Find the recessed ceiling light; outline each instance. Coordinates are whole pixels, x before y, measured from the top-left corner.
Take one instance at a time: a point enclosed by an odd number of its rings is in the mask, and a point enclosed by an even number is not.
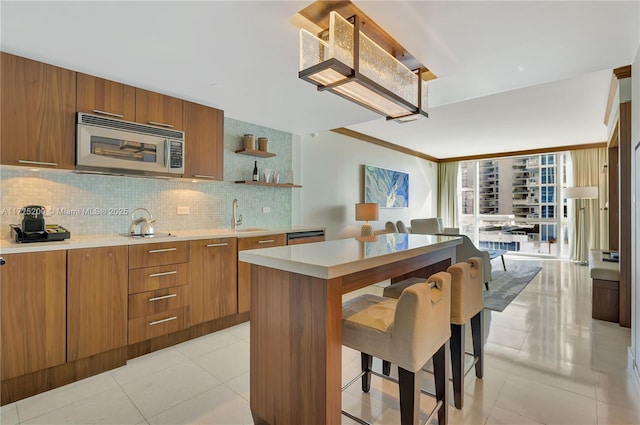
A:
[[[518,65],[517,68],[519,72],[523,72],[525,68],[524,67],[523,65]]]

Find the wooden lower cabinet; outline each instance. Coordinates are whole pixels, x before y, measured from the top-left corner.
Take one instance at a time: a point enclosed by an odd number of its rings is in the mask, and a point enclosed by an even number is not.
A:
[[[189,315],[189,307],[187,306],[161,312],[134,319],[129,320],[129,344],[132,344],[149,339],[187,328],[190,324]]]
[[[167,288],[189,284],[190,280],[190,270],[189,263],[181,263],[179,264],[169,264],[158,266],[135,269],[129,269],[129,294],[133,294],[142,292],[158,290],[158,289]]]
[[[182,285],[129,295],[128,343],[132,344],[186,328],[190,325],[190,285]]]
[[[128,316],[128,345],[134,344],[188,328],[191,324],[191,283],[189,241],[172,241],[167,242],[132,245],[129,248]]]
[[[124,246],[69,250],[67,261],[67,301],[68,305],[67,318],[67,361],[72,361],[122,347],[127,345],[127,296],[128,248]]]
[[[238,314],[250,311],[250,300],[251,264],[237,260],[238,268]],[[286,234],[276,234],[264,236],[238,239],[238,252],[244,250],[282,246],[286,245]]]
[[[192,300],[191,304],[192,324],[200,323],[237,313],[237,265],[236,261],[237,249],[237,238],[220,238],[218,239],[196,240],[190,242],[191,262],[191,286]]]
[[[66,251],[43,252],[2,255],[7,263],[1,267],[0,293],[1,301],[1,364],[2,380],[8,379],[65,363],[66,357]]]

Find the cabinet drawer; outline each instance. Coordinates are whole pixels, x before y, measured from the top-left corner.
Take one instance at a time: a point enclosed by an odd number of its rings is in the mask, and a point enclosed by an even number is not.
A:
[[[188,242],[163,242],[158,243],[135,245],[129,245],[129,268],[131,269],[170,264],[189,262],[189,247]]]
[[[190,324],[190,308],[186,306],[164,312],[129,320],[129,338],[128,343],[131,344],[187,328]]]
[[[129,270],[129,294],[134,294],[142,292],[177,286],[185,285],[190,283],[190,270],[189,263],[182,263],[180,264],[173,264]]]
[[[167,288],[130,295],[129,294],[128,318],[132,319],[164,312],[182,307],[189,306],[190,302],[189,285]]]
[[[247,238],[240,238],[238,241],[238,251],[252,249],[273,247],[278,246],[284,246],[286,243],[286,234],[273,234],[275,235],[270,235]]]

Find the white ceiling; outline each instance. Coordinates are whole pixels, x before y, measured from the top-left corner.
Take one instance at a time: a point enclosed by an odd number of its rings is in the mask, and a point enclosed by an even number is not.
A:
[[[355,1],[358,6],[439,77],[429,84],[429,119],[399,125],[329,93],[317,93],[314,86],[298,79],[298,32],[288,19],[311,2],[282,1],[144,2],[0,2],[1,50],[221,108],[230,117],[298,134],[308,134],[342,126],[440,158],[606,141],[606,132],[603,121],[612,68],[631,64],[640,41],[640,1]]]

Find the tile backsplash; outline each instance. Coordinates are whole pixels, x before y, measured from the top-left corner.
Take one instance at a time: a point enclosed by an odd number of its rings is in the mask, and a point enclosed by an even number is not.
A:
[[[185,179],[165,180],[145,178],[76,174],[71,172],[47,170],[32,171],[27,167],[0,167],[0,222],[2,226],[1,238],[10,238],[9,224],[20,222],[19,208],[28,205],[50,206],[52,214],[46,218],[46,224],[58,224],[70,230],[72,235],[118,233],[127,231],[131,220],[130,214],[135,208],[143,207],[149,210],[157,220],[155,227],[157,232],[230,227],[232,199],[238,199],[239,213],[243,215],[243,227],[272,227],[287,226],[291,224],[291,191],[296,189],[256,186],[233,183],[239,180],[251,180],[255,159],[261,174],[266,167],[283,173],[292,169],[292,134],[232,119],[225,117],[224,146],[224,182],[195,182]],[[243,147],[242,136],[247,133],[269,138],[269,151],[275,153],[276,157],[260,158],[234,153]],[[177,215],[178,206],[189,208],[189,215]],[[271,208],[269,213],[261,212],[264,207]]]

